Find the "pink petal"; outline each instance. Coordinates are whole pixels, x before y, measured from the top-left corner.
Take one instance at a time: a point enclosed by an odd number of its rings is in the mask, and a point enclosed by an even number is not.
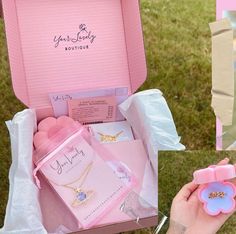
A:
[[[71,118],[66,116],[62,116],[57,119],[57,124],[62,126],[63,127],[69,126],[70,125],[74,123],[75,121]]]
[[[43,131],[47,132],[49,129],[55,125],[56,125],[57,121],[56,119],[52,117],[49,117],[41,121],[38,125],[38,131]]]
[[[46,132],[37,132],[34,136],[34,145],[36,149],[37,149],[46,142],[48,141],[48,136]]]
[[[55,125],[53,126],[49,129],[47,133],[49,138],[50,138],[56,135],[63,127],[60,125]]]

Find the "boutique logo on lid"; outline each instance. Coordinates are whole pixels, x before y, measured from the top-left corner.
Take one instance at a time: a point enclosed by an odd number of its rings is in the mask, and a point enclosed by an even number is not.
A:
[[[96,35],[92,33],[92,31],[88,29],[87,25],[85,24],[80,24],[77,32],[74,33],[76,34],[70,35],[58,35],[54,36],[53,43],[54,41],[54,46],[56,49],[61,48],[62,45],[64,49],[64,50],[69,51],[76,50],[80,50],[89,49],[89,46],[94,43],[95,39],[96,39]]]

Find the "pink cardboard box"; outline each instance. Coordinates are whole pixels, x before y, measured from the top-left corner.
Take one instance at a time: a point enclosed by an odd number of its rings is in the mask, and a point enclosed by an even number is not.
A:
[[[2,2],[0,0],[0,18],[4,17],[3,16],[2,7]]]
[[[26,106],[37,109],[39,119],[53,115],[52,109],[48,95],[54,92],[77,90],[82,90],[105,88],[127,87],[130,94],[136,91],[146,79],[146,68],[141,21],[138,0],[88,0],[73,0],[69,2],[65,0],[56,1],[52,0],[47,1],[43,0],[32,1],[28,0],[3,0],[3,6],[11,70],[13,86],[16,95]],[[84,28],[88,33],[88,37],[81,42],[76,42],[77,34]],[[62,41],[58,43],[60,37]],[[81,46],[84,48],[77,48]]]
[[[84,91],[88,90],[127,87],[129,95],[135,92],[142,84],[146,80],[147,72],[140,13],[139,0],[41,0],[34,1],[30,0],[2,0],[12,79],[14,91],[18,99],[30,108],[36,109],[38,121],[49,116],[54,116],[49,96],[50,93],[79,90]],[[157,225],[157,216],[140,219],[140,225],[129,219],[88,230],[83,231],[79,233],[115,233]],[[47,212],[43,210],[44,220],[47,220]],[[140,158],[140,163],[147,159]]]

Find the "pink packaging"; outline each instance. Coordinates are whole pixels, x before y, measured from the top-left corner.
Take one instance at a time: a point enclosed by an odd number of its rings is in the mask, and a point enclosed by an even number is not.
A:
[[[78,231],[76,220],[67,209],[60,200],[56,194],[51,188],[47,182],[39,174],[39,178],[41,182],[40,199],[44,220],[44,224],[48,231],[51,232],[57,228],[59,224],[66,226],[69,230],[74,231]],[[79,233],[89,233],[107,234],[116,233],[139,229],[144,227],[148,227],[157,225],[157,216],[150,214],[145,217],[147,218],[141,218],[137,224],[136,219],[134,219],[119,210],[123,202],[124,201],[120,201],[120,203],[115,206],[108,216],[105,216],[97,225],[90,229],[86,230],[80,230]],[[134,174],[138,181],[142,181],[144,177],[145,167],[148,159],[143,145],[141,140],[136,140],[128,142],[119,142],[105,145],[105,148],[111,152],[114,157],[118,160],[126,164]],[[138,183],[134,190],[138,195],[142,188],[142,184]],[[50,207],[48,204],[48,200],[50,200]],[[138,158],[140,160],[135,160]]]
[[[127,87],[129,94],[135,92],[146,79],[146,66],[142,30],[138,0],[89,0],[73,0],[69,2],[65,0],[56,2],[52,0],[40,0],[36,1],[24,0],[3,0],[3,6],[13,86],[16,96],[26,105],[37,110],[39,119],[54,115],[52,109],[48,95],[51,93],[65,91],[123,87]],[[86,39],[82,42],[77,44],[70,41],[62,41],[59,46],[55,47],[55,37],[72,38],[76,38],[77,33],[81,31],[81,25],[85,25],[87,32],[97,37],[92,42]],[[89,49],[79,50],[65,50],[66,47],[73,46],[89,46]]]
[[[96,147],[92,147],[86,140],[89,135],[84,127],[75,122],[64,127],[60,130],[55,130],[59,125],[43,126],[47,128],[49,136],[52,129],[55,134],[43,143],[36,150],[34,154],[34,159],[36,167],[34,174],[39,186],[39,182],[36,176],[37,171],[40,170],[48,182],[74,216],[78,223],[78,227],[85,229],[90,228],[104,218],[115,205],[124,199],[127,194],[133,189],[136,180],[132,174],[127,175],[127,183],[125,183],[114,174],[115,169],[110,169],[113,167],[120,167],[119,162],[108,153],[104,152],[103,157],[108,154],[107,158],[113,158],[106,163],[97,152]],[[44,134],[44,130],[38,134]],[[54,120],[50,118],[49,120]]]
[[[69,1],[65,0],[56,1],[50,0],[2,0],[12,80],[14,91],[18,99],[30,108],[36,109],[38,121],[49,116],[54,116],[49,96],[52,93],[71,92],[75,90],[83,91],[124,87],[128,89],[129,95],[136,91],[146,79],[147,73],[140,12],[139,0],[73,0]],[[157,225],[157,217],[153,216],[141,219],[142,226],[137,225],[129,217],[123,218],[121,214],[99,226],[96,233],[113,233]],[[44,222],[51,222],[50,212],[46,211],[49,207],[45,198],[42,203]],[[146,158],[145,154],[137,154],[139,158],[133,158],[134,165]],[[80,232],[89,233],[94,233],[93,229]],[[82,31],[86,36],[80,37]],[[125,145],[128,152],[130,146]],[[53,222],[64,219],[59,218]],[[42,194],[46,194],[43,189]]]
[[[236,8],[235,1],[233,0],[217,0],[216,3],[216,16],[217,20],[218,20],[222,19],[223,15],[223,11],[229,10],[227,11],[232,11],[236,10]]]
[[[216,19],[219,20],[223,18],[223,15],[224,11],[235,11],[236,9],[236,5],[234,0],[217,0],[216,3]],[[222,137],[223,133],[223,126],[219,118],[216,118],[216,149],[218,150],[222,150],[223,148],[223,141]]]

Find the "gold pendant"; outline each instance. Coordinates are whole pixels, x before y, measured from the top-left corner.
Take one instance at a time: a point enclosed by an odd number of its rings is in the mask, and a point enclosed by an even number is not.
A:
[[[114,135],[106,135],[101,133],[97,133],[102,137],[100,138],[101,142],[116,142],[118,137],[124,132],[122,131],[120,132],[113,136]]]
[[[219,197],[220,198],[224,198],[226,194],[227,193],[221,192],[213,192],[209,194],[209,199],[213,199]]]
[[[75,189],[75,199],[73,203],[72,204],[73,207],[76,207],[81,205],[85,203],[89,200],[90,200],[93,195],[94,195],[94,191],[90,190],[86,191],[86,190],[79,189]]]

